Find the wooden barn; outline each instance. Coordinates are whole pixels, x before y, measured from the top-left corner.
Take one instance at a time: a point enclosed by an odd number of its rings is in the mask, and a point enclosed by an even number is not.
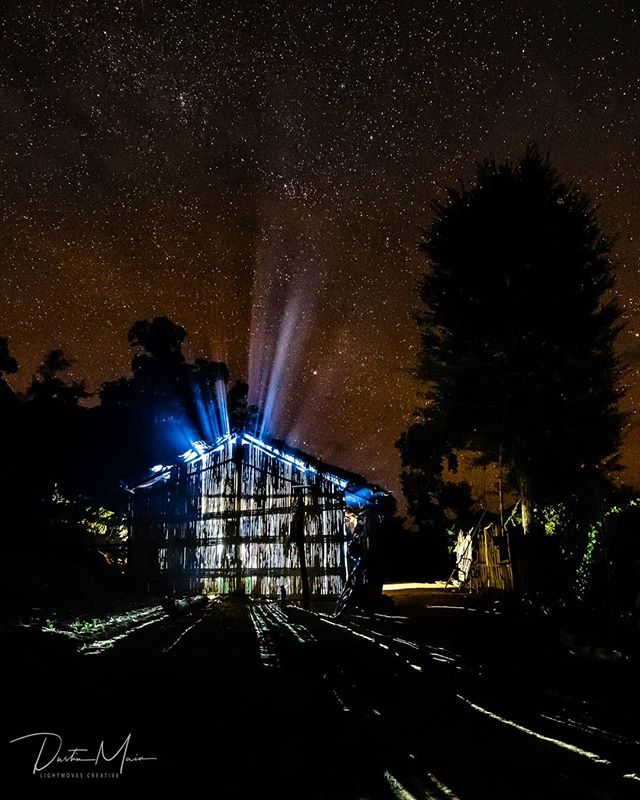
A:
[[[174,466],[155,466],[147,479],[131,490],[129,529],[129,571],[138,585],[155,594],[226,593],[239,590],[258,595],[274,595],[283,585],[288,595],[302,595],[301,567],[307,574],[310,593],[316,596],[337,596],[343,589],[348,567],[347,541],[370,505],[371,498],[387,493],[359,476],[328,465],[276,440],[262,440],[242,430],[228,434],[210,446],[198,441]]]

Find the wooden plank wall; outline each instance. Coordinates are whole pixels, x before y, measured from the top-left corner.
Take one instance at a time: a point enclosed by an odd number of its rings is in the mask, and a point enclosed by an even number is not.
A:
[[[513,577],[513,572],[506,535],[502,533],[499,526],[491,524],[475,534],[469,548],[469,540],[472,534],[460,534],[457,547],[463,582],[463,586],[471,591],[482,591],[488,589],[496,589],[508,592],[512,592],[514,588]]]
[[[326,476],[308,472],[296,464],[273,457],[255,444],[239,444],[229,441],[221,451],[206,454],[202,459],[173,468],[170,478],[135,492],[130,525],[132,572],[150,591],[184,593],[223,593],[240,589],[253,594],[274,595],[283,584],[288,594],[298,595],[301,591],[297,548],[289,541],[295,487],[300,487],[304,501],[306,553],[311,592],[315,595],[337,595],[343,589],[346,570],[344,498],[340,487]]]

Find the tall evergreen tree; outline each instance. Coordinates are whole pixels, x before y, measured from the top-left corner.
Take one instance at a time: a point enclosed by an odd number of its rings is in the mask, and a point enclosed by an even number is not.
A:
[[[519,162],[498,164],[490,159],[478,165],[475,182],[469,188],[449,189],[446,201],[432,203],[433,220],[419,245],[429,261],[421,286],[422,309],[418,318],[421,340],[418,374],[426,386],[425,402],[411,428],[398,442],[403,458],[403,480],[411,511],[416,510],[421,498],[437,495],[445,462],[459,450],[471,450],[486,462],[503,463],[507,481],[521,499],[524,532],[530,531],[534,505],[553,501],[591,485],[616,466],[623,418],[618,409],[620,368],[614,349],[621,314],[612,293],[614,281],[610,240],[603,234],[588,196],[561,179],[556,169],[531,146]]]

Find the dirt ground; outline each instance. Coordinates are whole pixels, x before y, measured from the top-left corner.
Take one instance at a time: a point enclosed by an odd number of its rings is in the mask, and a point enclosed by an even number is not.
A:
[[[377,615],[352,614],[338,620],[331,616],[331,604],[314,604],[311,614],[292,604],[283,611],[272,601],[218,598],[201,608],[176,616],[160,615],[101,648],[78,652],[77,643],[55,632],[3,643],[9,690],[3,720],[4,776],[23,788],[47,792],[144,787],[145,792],[206,791],[214,797],[263,798],[496,798],[626,798],[640,795],[636,678],[626,664],[581,664],[533,625],[477,609],[471,598],[435,587],[388,591],[392,601]],[[40,767],[60,748],[59,760],[34,771],[34,763],[45,740]],[[122,747],[130,733],[126,761],[121,763]]]

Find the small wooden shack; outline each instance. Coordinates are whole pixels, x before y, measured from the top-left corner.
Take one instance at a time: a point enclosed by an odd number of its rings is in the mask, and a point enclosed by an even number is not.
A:
[[[197,441],[175,466],[155,466],[148,477],[131,490],[129,529],[129,570],[136,583],[152,593],[190,594],[240,592],[273,596],[283,585],[290,596],[301,594],[299,545],[294,544],[293,523],[301,528],[311,595],[336,597],[343,589],[347,571],[347,541],[371,497],[384,491],[360,476],[326,464],[279,441],[261,439],[243,430],[230,433],[210,445]]]
[[[512,593],[514,586],[513,569],[508,534],[495,524],[491,524],[483,528],[459,532],[455,548],[456,564],[456,578],[462,588],[474,592],[493,589]]]

